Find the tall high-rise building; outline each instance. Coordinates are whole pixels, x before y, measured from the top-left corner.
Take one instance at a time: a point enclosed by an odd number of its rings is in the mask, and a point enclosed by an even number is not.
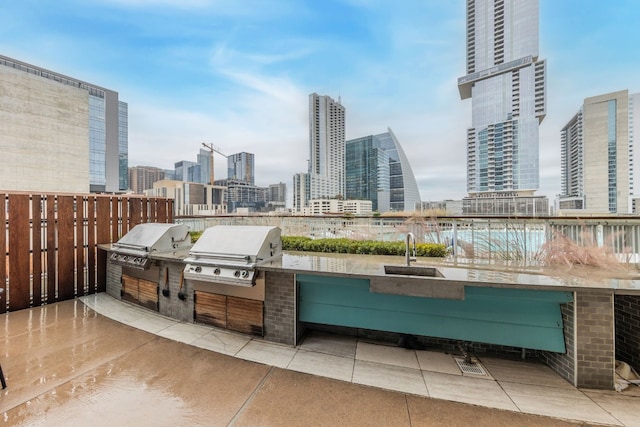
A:
[[[309,97],[309,139],[310,153],[308,173],[318,175],[328,179],[328,194],[314,194],[312,189],[311,198],[344,196],[345,190],[345,109],[340,102],[340,98],[337,102],[328,96],[321,96],[313,92]]]
[[[128,104],[119,100],[118,116],[119,142],[118,147],[119,145],[119,190],[124,191],[130,187],[128,180]]]
[[[120,100],[117,92],[7,57],[0,55],[0,87],[4,88],[0,96],[0,150],[3,154],[3,166],[0,170],[0,181],[4,190],[42,191],[47,192],[117,192],[126,191],[128,187],[128,105]]]
[[[393,132],[389,129],[386,133],[354,139],[346,142],[346,199],[370,200],[374,211],[382,212],[395,211],[413,211],[420,202],[420,196],[416,181],[409,162]]]
[[[255,167],[254,154],[252,153],[243,152],[234,154],[227,157],[228,167],[228,180],[237,180],[252,184],[255,184]]]
[[[629,102],[628,107],[629,113],[628,132],[630,156],[629,154],[630,170],[630,186],[629,190],[631,195],[634,200],[640,198],[640,134],[633,133],[635,129],[640,131],[640,93],[629,94]],[[636,207],[633,207],[632,212],[638,212],[640,207],[640,206]]]
[[[270,184],[268,188],[269,188],[269,205],[270,209],[284,209],[286,206],[286,184],[281,182],[277,184]]]
[[[197,163],[190,161],[182,160],[174,164],[175,178],[176,180],[181,181],[190,182],[193,175],[193,170],[190,178],[189,169],[197,165]]]
[[[211,161],[213,154],[210,150],[200,149],[197,158],[197,165],[191,167],[198,170],[191,170],[191,175],[193,178],[193,182],[196,182],[204,184],[210,184],[210,177]]]
[[[640,99],[640,94],[629,95],[627,90],[586,98],[582,106],[561,131],[561,191],[559,202],[559,209],[581,209],[596,213],[629,213],[634,210],[632,199],[637,199],[635,191],[634,181],[638,179],[636,162],[637,158],[633,130],[640,120],[640,115],[637,110]]]
[[[175,163],[174,166],[173,178],[180,181],[190,182],[204,184],[209,184],[211,179],[210,173],[212,153],[208,150],[200,149],[197,155],[197,161],[195,162],[184,160]],[[172,174],[167,174],[168,178]]]
[[[292,211],[295,213],[301,213],[305,207],[309,205],[310,197],[310,178],[309,180],[310,175],[307,173],[296,173],[293,178],[293,190]]]
[[[390,176],[389,155],[380,146],[380,141],[372,135],[346,141],[346,153],[345,157],[346,173],[346,199],[370,200],[372,204],[372,211],[386,212],[391,210],[390,203]]]
[[[145,190],[152,189],[154,183],[165,179],[165,171],[159,168],[146,166],[136,166],[134,167],[128,168],[129,180],[130,188],[134,193],[143,194]]]
[[[531,196],[539,187],[539,126],[546,114],[546,63],[538,57],[539,34],[539,6],[537,0],[466,0],[467,31],[466,38],[466,75],[457,80],[461,99],[472,98],[472,125],[467,131],[467,190],[470,197],[488,198],[493,194],[498,198],[508,193],[514,196],[523,195]]]
[[[308,172],[295,174],[293,180],[293,211],[298,213],[308,206],[310,200],[344,197],[345,192],[345,108],[341,105],[340,98],[337,102],[328,96],[321,96],[313,92],[309,97],[309,149]]]

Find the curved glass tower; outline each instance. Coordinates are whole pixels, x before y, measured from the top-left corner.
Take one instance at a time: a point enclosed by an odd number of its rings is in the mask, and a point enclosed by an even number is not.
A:
[[[379,212],[396,211],[414,211],[416,204],[420,202],[420,196],[414,174],[406,156],[396,137],[390,129],[386,133],[368,136],[347,141],[345,149],[346,153],[345,167],[346,171],[346,199],[372,200],[372,209]]]

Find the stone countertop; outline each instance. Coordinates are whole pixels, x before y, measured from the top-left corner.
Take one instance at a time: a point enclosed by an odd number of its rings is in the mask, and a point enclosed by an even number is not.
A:
[[[411,262],[412,267],[436,268],[444,277],[432,277],[385,274],[384,265],[402,266],[406,265],[405,256],[389,256],[296,252],[285,252],[281,257],[259,265],[259,269],[277,271],[290,271],[294,273],[304,273],[368,278],[373,277],[381,277],[410,278],[414,280],[422,280],[431,284],[462,284],[466,286],[502,287],[526,289],[575,291],[580,289],[609,290],[622,294],[640,295],[640,278],[632,278],[628,272],[614,272],[596,268],[578,267],[539,267],[495,262],[491,263],[484,261],[474,262],[443,258],[420,258],[415,262]]]
[[[572,291],[581,290],[611,290],[619,294],[640,295],[640,275],[634,269],[635,277],[628,271],[612,271],[599,268],[571,266],[546,267],[524,266],[516,263],[490,262],[483,260],[458,260],[446,258],[421,258],[411,263],[412,267],[436,268],[444,277],[431,277],[407,275],[385,274],[384,265],[402,266],[406,265],[404,256],[390,256],[302,252],[286,251],[281,256],[258,265],[259,269],[267,271],[318,274],[334,276],[349,276],[357,278],[387,277],[406,278],[413,281],[418,280],[434,285],[445,286],[451,284],[470,286],[497,287],[527,289]],[[175,251],[155,253],[151,254],[152,259],[169,262],[182,262],[189,254],[190,246]],[[112,251],[113,244],[100,244],[99,249]]]

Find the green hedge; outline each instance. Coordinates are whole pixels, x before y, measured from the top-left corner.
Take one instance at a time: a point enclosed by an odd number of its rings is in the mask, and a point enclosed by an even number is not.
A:
[[[293,236],[282,236],[282,240],[283,250],[338,253],[362,254],[377,255],[405,255],[406,243],[401,241],[393,242],[367,241],[360,241],[343,238],[335,239],[312,239],[307,237]],[[416,255],[422,257],[446,257],[446,248],[444,244],[421,243],[416,245]]]
[[[191,231],[190,233],[191,243],[195,243],[200,237],[203,233],[203,231]]]
[[[334,253],[366,254],[371,255],[399,255],[404,256],[406,245],[404,241],[391,242],[350,240],[345,238],[331,239],[312,239],[307,237],[295,236],[281,236],[283,250]],[[447,253],[446,248],[444,244],[423,243],[416,244],[416,256],[423,257],[445,257]],[[202,232],[191,232],[191,240],[194,244],[202,234]]]

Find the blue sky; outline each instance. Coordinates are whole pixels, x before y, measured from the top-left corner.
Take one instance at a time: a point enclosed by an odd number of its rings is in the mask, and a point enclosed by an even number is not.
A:
[[[424,201],[463,197],[466,193],[465,132],[471,121],[471,101],[460,101],[456,83],[465,70],[465,2],[461,0],[328,0],[324,1],[192,0],[58,0],[53,2],[25,0],[1,2],[0,8],[0,54],[14,58],[116,90],[129,106],[129,164],[173,168],[174,161],[194,160],[202,142],[212,143],[227,155],[245,150],[256,155],[256,185],[285,182],[291,190],[292,174],[307,170],[308,148],[308,94],[313,92],[341,99],[346,109],[347,139],[384,132],[391,127],[411,162]],[[639,42],[640,3],[636,0],[540,0],[540,57],[547,60],[548,82],[548,113],[540,132],[540,193],[553,198],[560,190],[560,129],[575,114],[586,97],[618,90],[640,91]],[[216,156],[216,177],[226,176],[226,159]]]

